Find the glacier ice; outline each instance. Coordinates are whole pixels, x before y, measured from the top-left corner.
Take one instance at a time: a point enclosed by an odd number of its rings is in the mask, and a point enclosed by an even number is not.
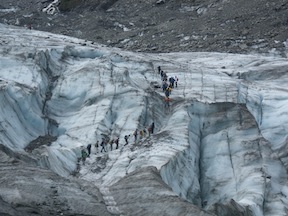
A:
[[[241,55],[222,53],[135,53],[107,47],[64,36],[1,25],[0,88],[1,103],[0,108],[1,144],[19,154],[27,155],[43,169],[49,169],[61,176],[69,179],[74,178],[89,182],[100,190],[109,213],[128,215],[132,212],[141,215],[161,214],[161,210],[165,209],[165,215],[187,214],[192,215],[285,215],[287,206],[287,120],[287,59],[275,56]],[[171,96],[172,101],[170,110],[165,110],[163,91],[158,87],[161,83],[160,75],[156,72],[159,65],[170,76],[179,76],[178,88],[173,89]],[[112,139],[120,137],[120,148],[111,150],[107,145],[107,153],[97,153],[94,144],[107,136]],[[25,192],[5,186],[0,191],[1,200],[11,203]],[[134,143],[133,130],[146,128],[155,121],[155,133]],[[79,161],[81,148],[85,148],[89,143],[93,144],[92,153],[83,166]],[[33,141],[46,136],[54,137],[51,142],[38,146],[32,146]],[[129,144],[124,146],[124,135],[130,135]],[[24,152],[29,145],[32,152]]]

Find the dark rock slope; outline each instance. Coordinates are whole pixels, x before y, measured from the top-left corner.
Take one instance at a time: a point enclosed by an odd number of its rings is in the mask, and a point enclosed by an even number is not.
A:
[[[155,52],[194,51],[216,51],[221,52],[244,53],[256,52],[265,53],[271,52],[286,55],[285,47],[288,27],[287,14],[288,4],[286,0],[252,0],[248,1],[244,0],[169,0],[147,0],[143,1],[135,0],[62,0],[50,7],[46,7],[54,1],[40,0],[19,1],[15,0],[6,0],[0,2],[0,22],[15,25],[26,26],[30,24],[35,29],[73,36],[112,46],[114,46],[136,51]]]
[[[72,179],[63,178],[48,170],[37,167],[35,161],[27,155],[26,157],[20,154],[13,153],[1,145],[0,148],[0,170],[1,174],[0,181],[0,215],[13,216],[53,215],[89,216],[96,215],[111,215],[108,211],[106,207],[102,196],[98,189],[89,183],[82,180],[80,182],[76,179]]]
[[[130,215],[160,215],[167,216],[184,215],[211,216],[215,214],[212,214],[201,210],[196,206],[188,202],[183,200],[181,201],[177,195],[171,191],[171,190],[162,180],[156,168],[154,167],[147,167],[131,173],[110,188],[110,192],[113,196],[119,207],[120,211],[134,213]],[[123,196],[124,193],[127,196]]]

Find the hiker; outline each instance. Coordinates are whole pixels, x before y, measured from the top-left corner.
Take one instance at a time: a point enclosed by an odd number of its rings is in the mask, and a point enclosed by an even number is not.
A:
[[[147,132],[146,128],[143,129],[144,137],[146,137],[147,133]]]
[[[140,135],[140,139],[141,141],[144,136],[144,131],[142,130],[141,129],[139,133]]]
[[[109,143],[110,144],[111,152],[113,150],[113,146],[114,140],[112,138]]]
[[[164,81],[162,85],[163,92],[167,89],[168,85],[165,81]]]
[[[168,77],[165,71],[163,74],[163,81],[167,82]]]
[[[133,134],[134,136],[134,142],[138,141],[137,140],[138,133],[138,129],[136,129]]]
[[[127,145],[128,145],[128,140],[130,136],[131,135],[126,135],[124,136],[125,142],[124,146]]]
[[[164,72],[165,71],[161,70],[160,74],[161,76],[162,81],[163,80]]]
[[[176,89],[178,85],[178,80],[179,80],[177,76],[175,76],[175,85]]]
[[[119,138],[120,137],[116,138],[114,142],[115,142],[116,146],[116,149],[118,149],[119,143]]]
[[[172,90],[171,86],[167,86],[169,87],[165,90],[168,90],[169,92],[169,96],[171,94]]]
[[[81,153],[81,157],[83,165],[85,165],[85,162],[88,155],[87,154],[86,150],[83,148],[82,147]]]
[[[97,142],[95,144],[96,153],[98,153],[99,141],[97,139]]]
[[[171,88],[174,88],[174,84],[175,80],[172,76],[171,78],[170,76],[169,81],[171,85]]]
[[[158,72],[160,75],[161,69],[161,67],[160,66],[156,67],[158,68]]]
[[[89,157],[91,153],[91,144],[89,144],[87,145],[88,157]]]
[[[169,87],[168,86],[165,90],[165,96],[168,98],[170,96],[172,89]]]
[[[105,147],[105,143],[104,139],[103,139],[100,145],[102,146],[102,148],[100,152],[102,153],[103,149],[104,151],[105,152],[106,152]]]
[[[151,127],[148,127],[148,135],[150,138],[151,132]]]
[[[152,121],[151,128],[151,133],[154,134],[155,123],[153,122]]]
[[[153,121],[149,128],[151,134],[155,133],[154,132],[154,129],[155,125]],[[149,133],[149,135],[150,135],[150,134]]]

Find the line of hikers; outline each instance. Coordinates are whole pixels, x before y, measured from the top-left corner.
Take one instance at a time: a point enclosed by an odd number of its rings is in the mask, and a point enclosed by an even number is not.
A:
[[[150,136],[150,135],[154,133],[154,131],[155,125],[153,121],[152,123],[147,129],[145,128],[141,130],[136,129],[133,133],[134,139],[135,144],[138,140],[138,136],[140,141],[141,140],[147,136],[147,134],[149,138]],[[128,140],[130,135],[126,136],[124,138],[126,137],[125,141],[125,145],[129,144],[128,143]]]
[[[158,66],[158,73],[160,74],[162,83],[162,89],[165,95],[164,100],[165,104],[165,108],[171,107],[170,106],[171,99],[170,96],[173,88],[178,87],[178,83],[179,79],[177,76],[173,77],[174,76],[169,77],[169,79],[168,78],[167,73],[162,70],[160,66]],[[168,82],[168,80],[169,81],[169,85]]]
[[[161,77],[162,85],[162,89],[165,95],[164,102],[165,100],[165,108],[171,107],[170,106],[171,98],[169,97],[171,94],[173,88],[177,88],[178,86],[178,82],[179,80],[177,76],[173,77],[172,76],[168,78],[167,73],[162,70],[160,66],[158,66],[158,72]],[[105,147],[109,145],[112,152],[113,148],[113,144],[115,144],[117,150],[119,147],[119,137],[113,138],[115,139],[110,139],[108,136],[103,134],[103,137],[101,143],[97,140],[94,146],[96,150],[96,153],[99,153],[99,149],[100,145],[102,147],[100,151],[102,153],[103,151],[106,152],[108,151],[108,147]],[[134,138],[134,142],[135,144],[138,140],[142,140],[145,137],[149,136],[154,133],[154,131],[155,125],[153,121],[152,123],[149,127],[141,129],[136,129],[133,133]],[[84,166],[85,164],[86,158],[90,156],[91,152],[92,144],[88,144],[86,148],[82,147],[81,152],[81,159],[83,163]],[[125,146],[129,144],[129,140],[131,136],[131,134],[124,136]],[[169,80],[169,85],[168,83]]]
[[[113,144],[115,144],[117,150],[119,147],[119,137],[112,139],[109,140],[109,138],[107,135],[103,135],[103,137],[101,143],[97,140],[94,146],[97,154],[98,152],[99,154],[99,148],[101,145],[101,149],[100,152],[102,153],[103,151],[106,152],[108,151],[108,147],[106,146],[110,145],[111,152],[113,149]],[[134,142],[136,143],[138,139],[138,135],[139,136],[139,140],[154,133],[154,131],[155,125],[153,121],[152,124],[148,127],[140,130],[138,129],[135,130],[132,135],[134,136]],[[85,162],[88,156],[89,158],[91,153],[92,144],[88,144],[86,148],[84,147],[81,148],[81,159],[84,166],[85,164]],[[129,143],[129,139],[131,136],[131,134],[127,135],[125,135],[124,138],[125,143],[124,146],[128,145]]]

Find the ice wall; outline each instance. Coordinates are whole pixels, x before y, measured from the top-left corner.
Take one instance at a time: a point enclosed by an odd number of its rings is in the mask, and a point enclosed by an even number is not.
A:
[[[259,141],[258,129],[253,117],[249,114],[244,106],[230,103],[208,104],[204,104],[200,102],[194,101],[189,108],[190,119],[189,130],[189,142],[190,146],[183,152],[179,154],[161,169],[161,175],[163,179],[177,194],[202,208],[218,211],[217,203],[227,203],[226,207],[227,215],[235,214],[239,211],[236,204],[233,208],[228,208],[230,200],[246,204],[250,204],[254,203],[258,208],[251,210],[248,215],[253,215],[252,212],[261,212],[260,206],[262,206],[265,190],[264,178],[263,178],[261,169],[262,165],[261,156],[258,149],[252,150],[253,140],[256,146]],[[245,173],[242,166],[246,166]],[[256,195],[254,189],[259,192]]]
[[[264,137],[271,142],[273,149],[283,148],[287,143],[287,136],[288,130],[286,126],[287,124],[286,111],[288,107],[287,100],[287,96],[285,88],[286,82],[288,78],[287,66],[280,62],[274,61],[276,62],[264,62],[261,66],[261,72],[256,69],[252,69],[248,72],[242,74],[243,82],[239,83],[239,102],[244,103],[255,118]],[[255,85],[251,85],[251,82],[258,83]],[[265,79],[265,83],[261,82]]]
[[[6,146],[15,149],[22,149],[26,147],[29,142],[41,135],[47,133],[48,120],[44,118],[42,111],[43,107],[43,101],[45,97],[45,77],[38,73],[39,68],[28,59],[28,64],[23,64],[24,59],[2,57],[0,61],[0,66],[1,80],[0,84],[1,88],[0,93],[1,100],[0,109],[1,114],[0,117],[1,132],[0,137],[0,142]]]

